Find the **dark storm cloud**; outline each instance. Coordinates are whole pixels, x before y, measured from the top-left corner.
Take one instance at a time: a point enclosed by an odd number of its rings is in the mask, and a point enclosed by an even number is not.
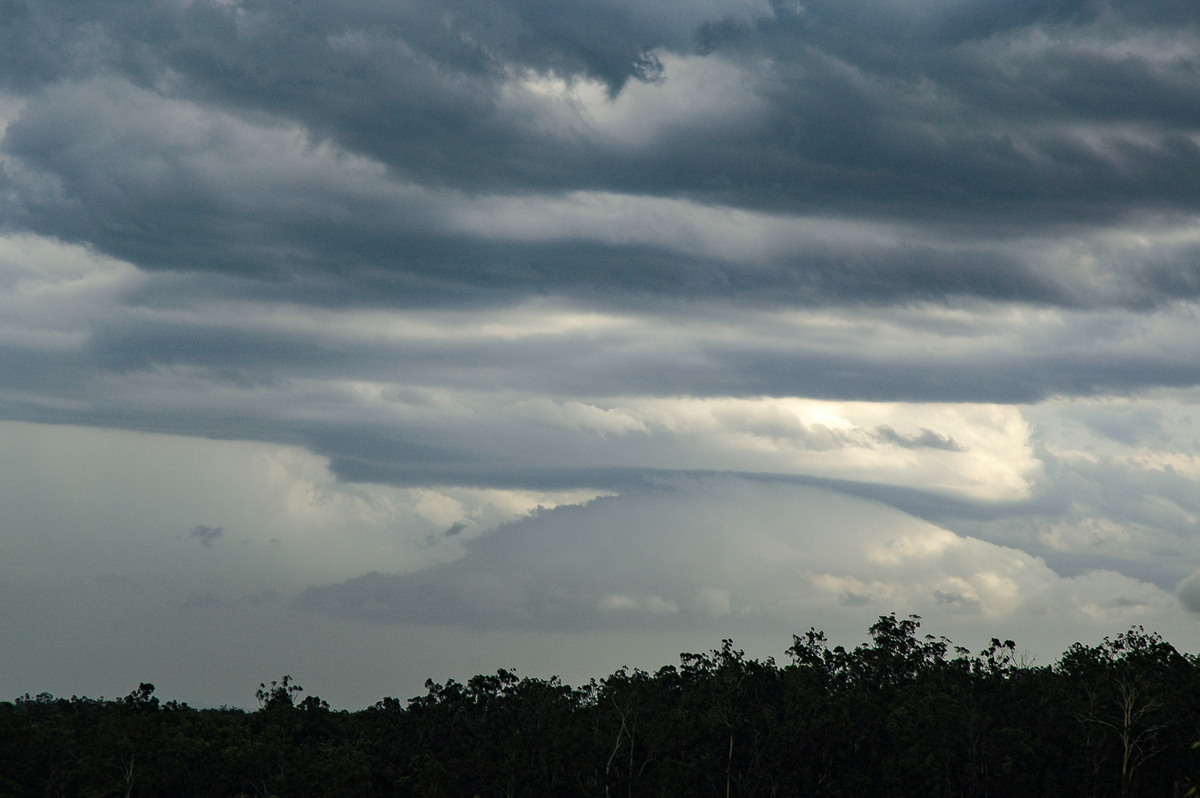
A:
[[[662,3],[657,15],[632,3],[594,2],[585,13],[545,0],[527,0],[516,3],[449,0],[432,5],[369,1],[350,4],[262,2],[129,3],[122,0],[89,3],[85,9],[71,2],[6,0],[0,11],[9,82],[22,87],[108,66],[151,79],[166,63],[208,74],[215,81],[227,81],[247,92],[286,92],[288,83],[303,83],[303,77],[326,72],[332,64],[328,36],[359,31],[377,33],[381,47],[375,54],[384,62],[388,44],[404,44],[398,49],[467,74],[483,74],[511,60],[536,68],[557,68],[599,75],[618,87],[631,77],[653,74],[647,50],[668,42],[679,44],[679,24],[691,11],[684,3]],[[343,80],[361,73],[362,61],[335,71]]]
[[[205,115],[120,83],[102,80],[53,88],[30,102],[5,137],[5,149],[45,182],[58,185],[61,191],[37,193],[28,177],[25,214],[36,232],[84,241],[146,269],[229,273],[268,280],[275,294],[318,303],[339,283],[333,294],[368,301],[403,305],[468,301],[472,291],[506,302],[527,292],[559,292],[597,299],[634,296],[726,297],[736,302],[791,304],[852,300],[877,302],[961,296],[1071,304],[1064,289],[1011,255],[981,246],[930,244],[836,246],[817,244],[752,268],[715,257],[680,252],[666,246],[581,240],[514,241],[448,231],[418,193],[357,185],[335,174],[295,134],[277,125],[264,127],[259,141],[237,128],[233,119]],[[293,162],[277,151],[280,143],[296,151]],[[1178,285],[1176,293],[1194,293],[1200,285]]]
[[[714,346],[709,355],[722,365],[705,371],[695,382],[718,394],[722,389],[705,381],[720,379],[723,385],[740,385],[742,395],[791,395],[876,401],[937,401],[1034,403],[1058,394],[1087,396],[1154,385],[1194,386],[1200,376],[1183,356],[1138,354],[1127,358],[1116,352],[1093,351],[1073,346],[1057,353],[1033,354],[994,352],[994,360],[978,361],[980,353],[931,359],[918,350],[899,356],[875,353],[787,353]],[[669,382],[675,376],[669,369],[663,378]],[[680,374],[677,388],[686,381]]]
[[[598,295],[724,295],[741,301],[814,302],[918,300],[968,296],[1057,304],[1142,304],[1197,294],[1194,259],[1168,261],[1116,298],[1079,294],[995,244],[1013,232],[1067,225],[1077,231],[1139,211],[1200,210],[1200,149],[1191,138],[1200,105],[1194,22],[1179,10],[1128,3],[955,3],[935,9],[888,3],[661,4],[512,2],[290,3],[27,3],[12,1],[0,17],[9,86],[28,100],[4,141],[16,198],[9,217],[41,233],[89,243],[144,268],[257,275],[311,303],[321,300],[304,274],[329,275],[395,302],[467,301],[480,291],[503,301],[533,290]],[[287,135],[333,145],[385,165],[386,179],[500,195],[590,190],[691,198],[743,208],[893,220],[953,230],[975,245],[878,247],[808,252],[754,271],[661,248],[562,239],[546,243],[502,241],[448,230],[420,198],[381,197],[317,171],[286,179],[291,163],[269,161]],[[686,120],[640,146],[538,122],[543,109],[506,105],[506,89],[528,73],[600,80],[616,98],[640,81],[679,80],[658,59],[699,54],[739,69],[760,111],[725,124]],[[239,139],[240,122],[274,133],[266,142]]]
[[[713,33],[712,19],[677,18],[669,32],[612,3],[591,4],[585,9],[514,2],[401,6],[307,6],[303,13],[284,3],[248,7],[192,5],[179,23],[184,39],[163,57],[209,98],[274,110],[423,181],[499,190],[506,186],[685,193],[742,206],[862,210],[923,217],[935,208],[948,215],[1073,218],[1119,213],[1131,204],[1173,202],[1196,206],[1196,150],[1183,135],[1200,98],[1193,57],[1153,64],[1150,53],[1093,51],[1089,43],[1118,44],[1135,34],[1194,30],[1193,23],[1168,29],[1136,8],[1115,4],[1116,27],[1093,7],[999,6],[1002,10],[970,13],[962,4],[940,14],[886,3],[775,3],[770,12],[731,26],[745,33],[724,38]],[[514,68],[596,76],[616,90],[629,78],[654,76],[641,53],[659,45],[675,51],[693,49],[771,64],[748,88],[769,102],[764,120],[727,138],[699,127],[638,152],[529,133],[498,104],[497,89]],[[1123,167],[1067,133],[1067,124],[1141,121],[1153,125],[1147,140],[1121,142]],[[1025,52],[1007,40],[1046,34],[1048,45]]]

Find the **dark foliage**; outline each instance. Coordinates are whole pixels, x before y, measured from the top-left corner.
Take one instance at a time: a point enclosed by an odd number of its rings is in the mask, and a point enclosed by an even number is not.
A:
[[[870,628],[871,641],[854,649],[831,647],[816,629],[794,638],[787,665],[749,659],[728,640],[708,654],[682,654],[679,664],[651,672],[625,669],[580,688],[500,671],[461,682],[427,683],[427,694],[404,702],[389,697],[360,712],[335,711],[287,677],[258,686],[259,710],[198,710],[176,702],[160,703],[147,682],[120,700],[58,699],[46,694],[0,703],[0,796],[162,796],[203,798],[349,796],[772,796],[1085,796],[1089,798],[1187,795],[1198,763],[1192,743],[1200,733],[1200,661],[1138,627],[1092,647],[1075,643],[1054,666],[1032,667],[1017,661],[1014,642],[997,640],[977,655],[920,632],[919,618],[888,615]]]

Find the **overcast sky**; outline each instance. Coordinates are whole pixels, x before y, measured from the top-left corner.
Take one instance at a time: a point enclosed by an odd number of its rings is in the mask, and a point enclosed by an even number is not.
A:
[[[1184,0],[9,0],[0,4],[0,700],[31,692],[117,697],[150,680],[165,699],[251,706],[256,685],[286,673],[336,706],[354,708],[501,667],[580,683],[625,665],[655,668],[730,638],[754,656],[778,656],[811,625],[852,646],[881,613],[920,614],[926,630],[975,649],[1009,636],[1038,664],[1141,623],[1190,653],[1200,646],[1200,19]]]

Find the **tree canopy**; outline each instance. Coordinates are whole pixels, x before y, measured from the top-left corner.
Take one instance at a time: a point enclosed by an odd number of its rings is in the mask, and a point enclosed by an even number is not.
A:
[[[1200,657],[1180,653],[1158,635],[1137,627],[1095,645],[1073,644],[1056,663],[1037,667],[1020,661],[1014,641],[995,639],[977,655],[922,631],[919,617],[881,616],[869,631],[871,641],[851,649],[833,645],[815,628],[794,637],[785,664],[748,658],[730,639],[707,653],[688,653],[654,672],[626,668],[578,687],[499,670],[461,683],[427,681],[425,694],[403,701],[388,697],[361,711],[335,711],[287,676],[257,686],[258,710],[198,709],[173,701],[161,702],[147,681],[121,699],[57,698],[45,693],[0,703],[0,796],[192,796],[196,798],[348,796],[892,796],[1163,796],[1187,794],[1200,761],[1192,743],[1200,736]]]

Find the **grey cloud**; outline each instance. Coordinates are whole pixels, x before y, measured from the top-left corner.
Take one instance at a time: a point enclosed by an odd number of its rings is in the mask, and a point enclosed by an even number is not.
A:
[[[747,350],[732,344],[709,354],[728,368],[723,379],[711,374],[693,382],[702,391],[721,392],[712,382],[739,386],[748,394],[816,396],[823,398],[851,398],[874,401],[901,400],[918,401],[992,401],[1004,403],[1035,403],[1057,394],[1086,396],[1118,391],[1137,386],[1188,386],[1196,383],[1197,375],[1184,359],[1143,354],[1124,358],[1102,353],[1076,350],[1069,354],[998,352],[994,360],[984,362],[971,358],[937,362],[915,356],[899,360],[870,353],[830,355],[770,352],[763,349]],[[667,369],[664,379],[668,385],[677,376],[681,385],[689,381]]]
[[[272,90],[284,95],[288,69],[292,75],[318,74],[344,63],[332,73],[348,78],[370,65],[375,77],[387,77],[386,51],[365,52],[339,46],[339,38],[373,34],[380,42],[404,41],[411,56],[423,57],[469,73],[480,73],[512,59],[535,68],[586,70],[619,83],[646,70],[638,57],[667,38],[677,39],[668,14],[652,15],[632,4],[605,2],[592,4],[586,14],[568,13],[560,5],[537,0],[522,2],[446,2],[410,6],[369,1],[348,6],[312,4],[300,9],[283,2],[228,3],[199,2],[182,5],[154,2],[133,6],[119,2],[90,2],[86,11],[69,2],[16,2],[6,3],[0,26],[11,68],[4,73],[17,85],[108,67],[149,78],[168,64],[225,84],[267,98]],[[308,59],[296,57],[297,49],[310,53]],[[678,2],[674,14],[687,18]]]
[[[200,111],[106,79],[56,87],[31,101],[5,137],[4,148],[31,169],[62,186],[59,195],[27,191],[25,214],[39,233],[88,242],[147,269],[216,272],[265,280],[274,295],[323,305],[346,299],[395,305],[469,302],[474,294],[504,303],[533,291],[560,293],[602,303],[611,296],[619,303],[640,295],[725,298],[759,304],[806,304],[860,300],[875,302],[973,296],[1070,304],[1070,294],[1009,254],[983,246],[939,245],[808,247],[803,254],[752,267],[645,244],[602,243],[569,237],[545,242],[504,241],[448,232],[418,191],[363,176],[364,186],[335,171],[335,161],[314,158],[291,140],[298,135],[269,124],[242,131],[234,118]],[[253,291],[254,286],[229,286],[230,290]],[[292,161],[278,149],[293,148]]]
[[[881,440],[902,448],[930,448],[958,452],[966,450],[952,438],[940,434],[932,430],[922,428],[920,434],[914,435],[902,435],[889,426],[885,425],[876,428],[875,433]]]
[[[1148,439],[1157,438],[1163,431],[1163,424],[1161,414],[1151,409],[1135,407],[1119,407],[1115,408],[1081,408],[1072,415],[1092,430],[1101,435],[1114,441],[1128,445],[1135,445]]]
[[[1189,539],[1195,533],[1194,518],[1200,515],[1200,497],[1195,476],[1171,468],[1125,461],[1115,458],[1077,459],[1067,463],[1046,454],[1042,456],[1055,477],[1054,481],[1065,496],[1069,495],[1082,505],[1091,507],[1097,516],[1171,532],[1183,539]]]
[[[198,540],[204,547],[211,547],[218,540],[222,538],[224,529],[221,527],[213,527],[205,525],[197,525],[190,530],[188,538]]]
[[[99,368],[122,374],[168,366],[199,368],[204,378],[246,387],[280,385],[294,377],[360,379],[403,373],[406,385],[471,389],[480,384],[561,395],[630,395],[804,396],[839,399],[1032,403],[1054,395],[1092,395],[1165,386],[1191,386],[1199,378],[1189,353],[1167,339],[1145,338],[1121,316],[1105,327],[1083,318],[1052,330],[1057,339],[1037,333],[992,343],[980,328],[958,336],[957,352],[932,359],[920,344],[883,350],[870,346],[868,333],[812,343],[767,334],[753,313],[737,319],[745,336],[708,336],[699,326],[695,338],[647,348],[636,334],[618,330],[608,334],[570,333],[505,340],[494,337],[452,336],[437,339],[375,340],[365,333],[353,339],[331,339],[319,329],[243,327],[235,322],[157,319],[152,322],[124,319],[98,328],[90,341],[86,360],[74,355],[14,357],[14,363],[29,363],[9,373],[32,384],[31,372],[45,371],[57,393],[88,390],[87,374]],[[546,363],[570,363],[570,367],[546,369]],[[926,435],[921,445],[942,445]],[[1110,347],[1097,349],[1096,342],[1111,341]]]
[[[42,31],[13,45],[29,54],[37,82],[13,86],[30,94],[2,144],[11,164],[9,224],[99,248],[158,275],[133,301],[168,305],[200,293],[329,307],[497,307],[534,295],[564,296],[591,307],[688,314],[690,303],[772,308],[985,301],[1146,310],[1200,295],[1194,246],[1163,246],[1146,253],[1099,253],[1098,275],[1037,262],[1011,238],[1048,225],[1088,241],[1098,224],[1148,207],[1186,212],[1196,201],[1194,149],[1178,132],[1192,123],[1168,108],[1190,107],[1186,64],[1104,56],[1113,37],[1084,6],[957,5],[923,17],[883,4],[775,6],[710,3],[707,21],[671,3],[656,11],[609,2],[576,13],[534,2],[402,7],[381,4],[292,6],[267,2],[244,6],[195,3],[180,11],[159,4],[136,22],[119,3],[81,10],[58,4],[15,6],[8,32]],[[120,374],[169,366],[202,367],[216,380],[245,385],[320,375],[355,376],[402,368],[416,380],[459,384],[508,372],[517,383],[563,393],[610,391],[1020,402],[1195,382],[1190,359],[1143,353],[1001,352],[986,360],[780,350],[736,341],[698,346],[690,363],[571,350],[577,368],[546,372],[579,342],[568,338],[540,343],[356,347],[289,335],[124,319],[97,327],[89,342],[90,368]],[[578,230],[551,240],[523,241],[452,229],[445,216],[475,192],[554,193],[600,189],[904,223],[916,239],[902,244],[816,242],[748,264],[655,243],[597,240]],[[644,78],[646,47],[669,53],[703,52],[736,65],[766,110],[731,133],[696,121],[676,139],[635,147],[529,129],[502,108],[502,84],[522,68],[601,77],[618,94],[629,78]],[[1070,131],[1114,121],[1063,93],[1089,76],[1162,100],[1120,112],[1150,125],[1133,139],[1120,132],[1104,148]],[[1014,46],[1049,19],[1045,34],[1081,45],[1065,56]],[[53,73],[34,50],[75,41],[74,59]],[[1115,7],[1148,39],[1168,35],[1135,5]],[[370,168],[344,169],[356,152],[375,160]],[[11,369],[31,382],[44,365]],[[456,188],[432,204],[426,191]],[[1049,57],[1074,59],[1043,70]]]
[[[1185,579],[1177,586],[1176,594],[1183,606],[1190,612],[1200,614],[1200,572],[1193,574]]]
[[[947,592],[936,590],[932,594],[937,604],[947,606],[958,612],[966,614],[982,614],[982,604],[978,599],[955,592]]]
[[[1148,609],[1149,605],[1145,601],[1127,596],[1122,595],[1111,600],[1106,605],[1115,608],[1137,608]]]
[[[1196,556],[1196,517],[1200,515],[1196,478],[1187,473],[1131,458],[1112,456],[1057,457],[1043,450],[1039,456],[1046,469],[1029,501],[972,517],[965,506],[908,504],[913,511],[960,533],[1019,548],[1043,559],[1061,575],[1074,576],[1097,570],[1114,571],[1170,591],[1191,572]]]
[[[434,457],[425,458],[414,454],[412,446],[401,444],[390,450],[386,458],[374,459],[349,451],[338,442],[326,449],[316,444],[314,450],[330,456],[330,468],[338,478],[350,482],[370,482],[403,486],[466,485],[512,489],[555,490],[579,489],[620,490],[657,484],[662,476],[675,476],[678,471],[633,467],[547,467],[534,464],[513,466],[511,462],[472,457],[467,450],[434,452]],[[334,450],[343,454],[330,455]]]
[[[1036,354],[1020,336],[997,348],[965,346],[956,355],[931,360],[921,346],[902,346],[891,352],[872,349],[871,337],[807,342],[801,333],[788,349],[778,345],[780,338],[750,339],[741,345],[683,335],[684,349],[667,344],[655,326],[650,347],[630,333],[549,336],[513,341],[439,338],[402,343],[332,339],[311,332],[225,332],[222,325],[139,324],[104,329],[92,339],[88,357],[30,356],[42,368],[57,362],[71,381],[36,384],[18,369],[0,375],[0,388],[8,390],[4,412],[31,420],[85,422],[108,426],[298,443],[330,458],[332,467],[343,479],[407,485],[454,484],[514,487],[613,487],[642,484],[662,469],[749,469],[749,464],[718,464],[671,435],[637,436],[618,445],[586,430],[553,431],[533,417],[502,413],[506,401],[469,399],[481,391],[506,393],[514,400],[536,395],[581,398],[604,404],[604,396],[804,396],[833,399],[947,401],[1033,401],[1049,395],[1124,390],[1191,378],[1185,359],[1156,363],[1137,346],[1120,355],[1094,352],[1094,330],[1080,324],[1078,344]],[[875,442],[945,451],[962,445],[941,431],[866,429],[860,438],[765,409],[757,414],[717,414],[723,428],[803,448],[829,450]],[[1079,411],[1078,418],[1112,437],[1148,428],[1146,412]],[[337,381],[380,380],[400,393],[369,405]],[[460,391],[471,407],[451,411],[420,397]],[[1143,501],[1133,496],[1129,502],[1104,503],[1105,512],[1125,517]],[[740,328],[754,328],[754,319],[739,320]],[[1186,498],[1187,482],[1175,492]]]
[[[878,3],[808,4],[799,15],[786,4],[747,14],[743,5],[708,4],[709,22],[736,16],[731,35],[701,34],[704,51],[762,69],[749,86],[771,109],[756,129],[738,131],[736,140],[710,135],[706,124],[688,132],[688,147],[672,139],[639,151],[528,132],[501,110],[497,94],[514,67],[599,76],[617,91],[628,77],[646,77],[647,47],[687,52],[703,19],[675,9],[660,14],[617,3],[591,4],[585,9],[535,2],[456,4],[309,4],[300,12],[291,4],[262,2],[249,6],[192,3],[182,13],[158,8],[134,25],[119,4],[94,6],[92,21],[53,3],[38,26],[69,40],[102,34],[109,47],[93,49],[103,66],[144,86],[162,85],[144,72],[173,70],[172,92],[218,107],[239,108],[297,121],[315,136],[379,159],[395,172],[427,183],[499,191],[598,189],[694,196],[741,206],[943,220],[959,218],[995,229],[1014,219],[1026,227],[1071,220],[1107,220],[1143,207],[1195,208],[1197,154],[1185,135],[1193,121],[1177,111],[1197,107],[1187,59],[1150,66],[1144,58],[1103,54],[1112,34],[1085,5],[1040,6],[994,3],[972,10],[957,5],[932,15]],[[1145,135],[1113,139],[1117,160],[1069,132],[1071,126],[1109,122],[1100,112],[1114,112],[1149,126]],[[1065,64],[1044,64],[1047,54],[1004,46],[1004,37],[1039,32],[1071,44],[1096,42]],[[1131,5],[1118,3],[1112,9],[1130,30],[1153,36],[1177,35]],[[26,154],[30,144],[14,134],[10,150]],[[107,213],[98,197],[84,205],[94,215]],[[56,165],[68,184],[77,166]],[[1094,89],[1114,86],[1112,99]],[[117,235],[131,251],[136,239]],[[359,250],[351,240],[342,255]]]
[[[840,596],[839,603],[844,606],[851,607],[868,607],[874,605],[879,605],[879,598],[869,595],[851,592],[846,592]]]

